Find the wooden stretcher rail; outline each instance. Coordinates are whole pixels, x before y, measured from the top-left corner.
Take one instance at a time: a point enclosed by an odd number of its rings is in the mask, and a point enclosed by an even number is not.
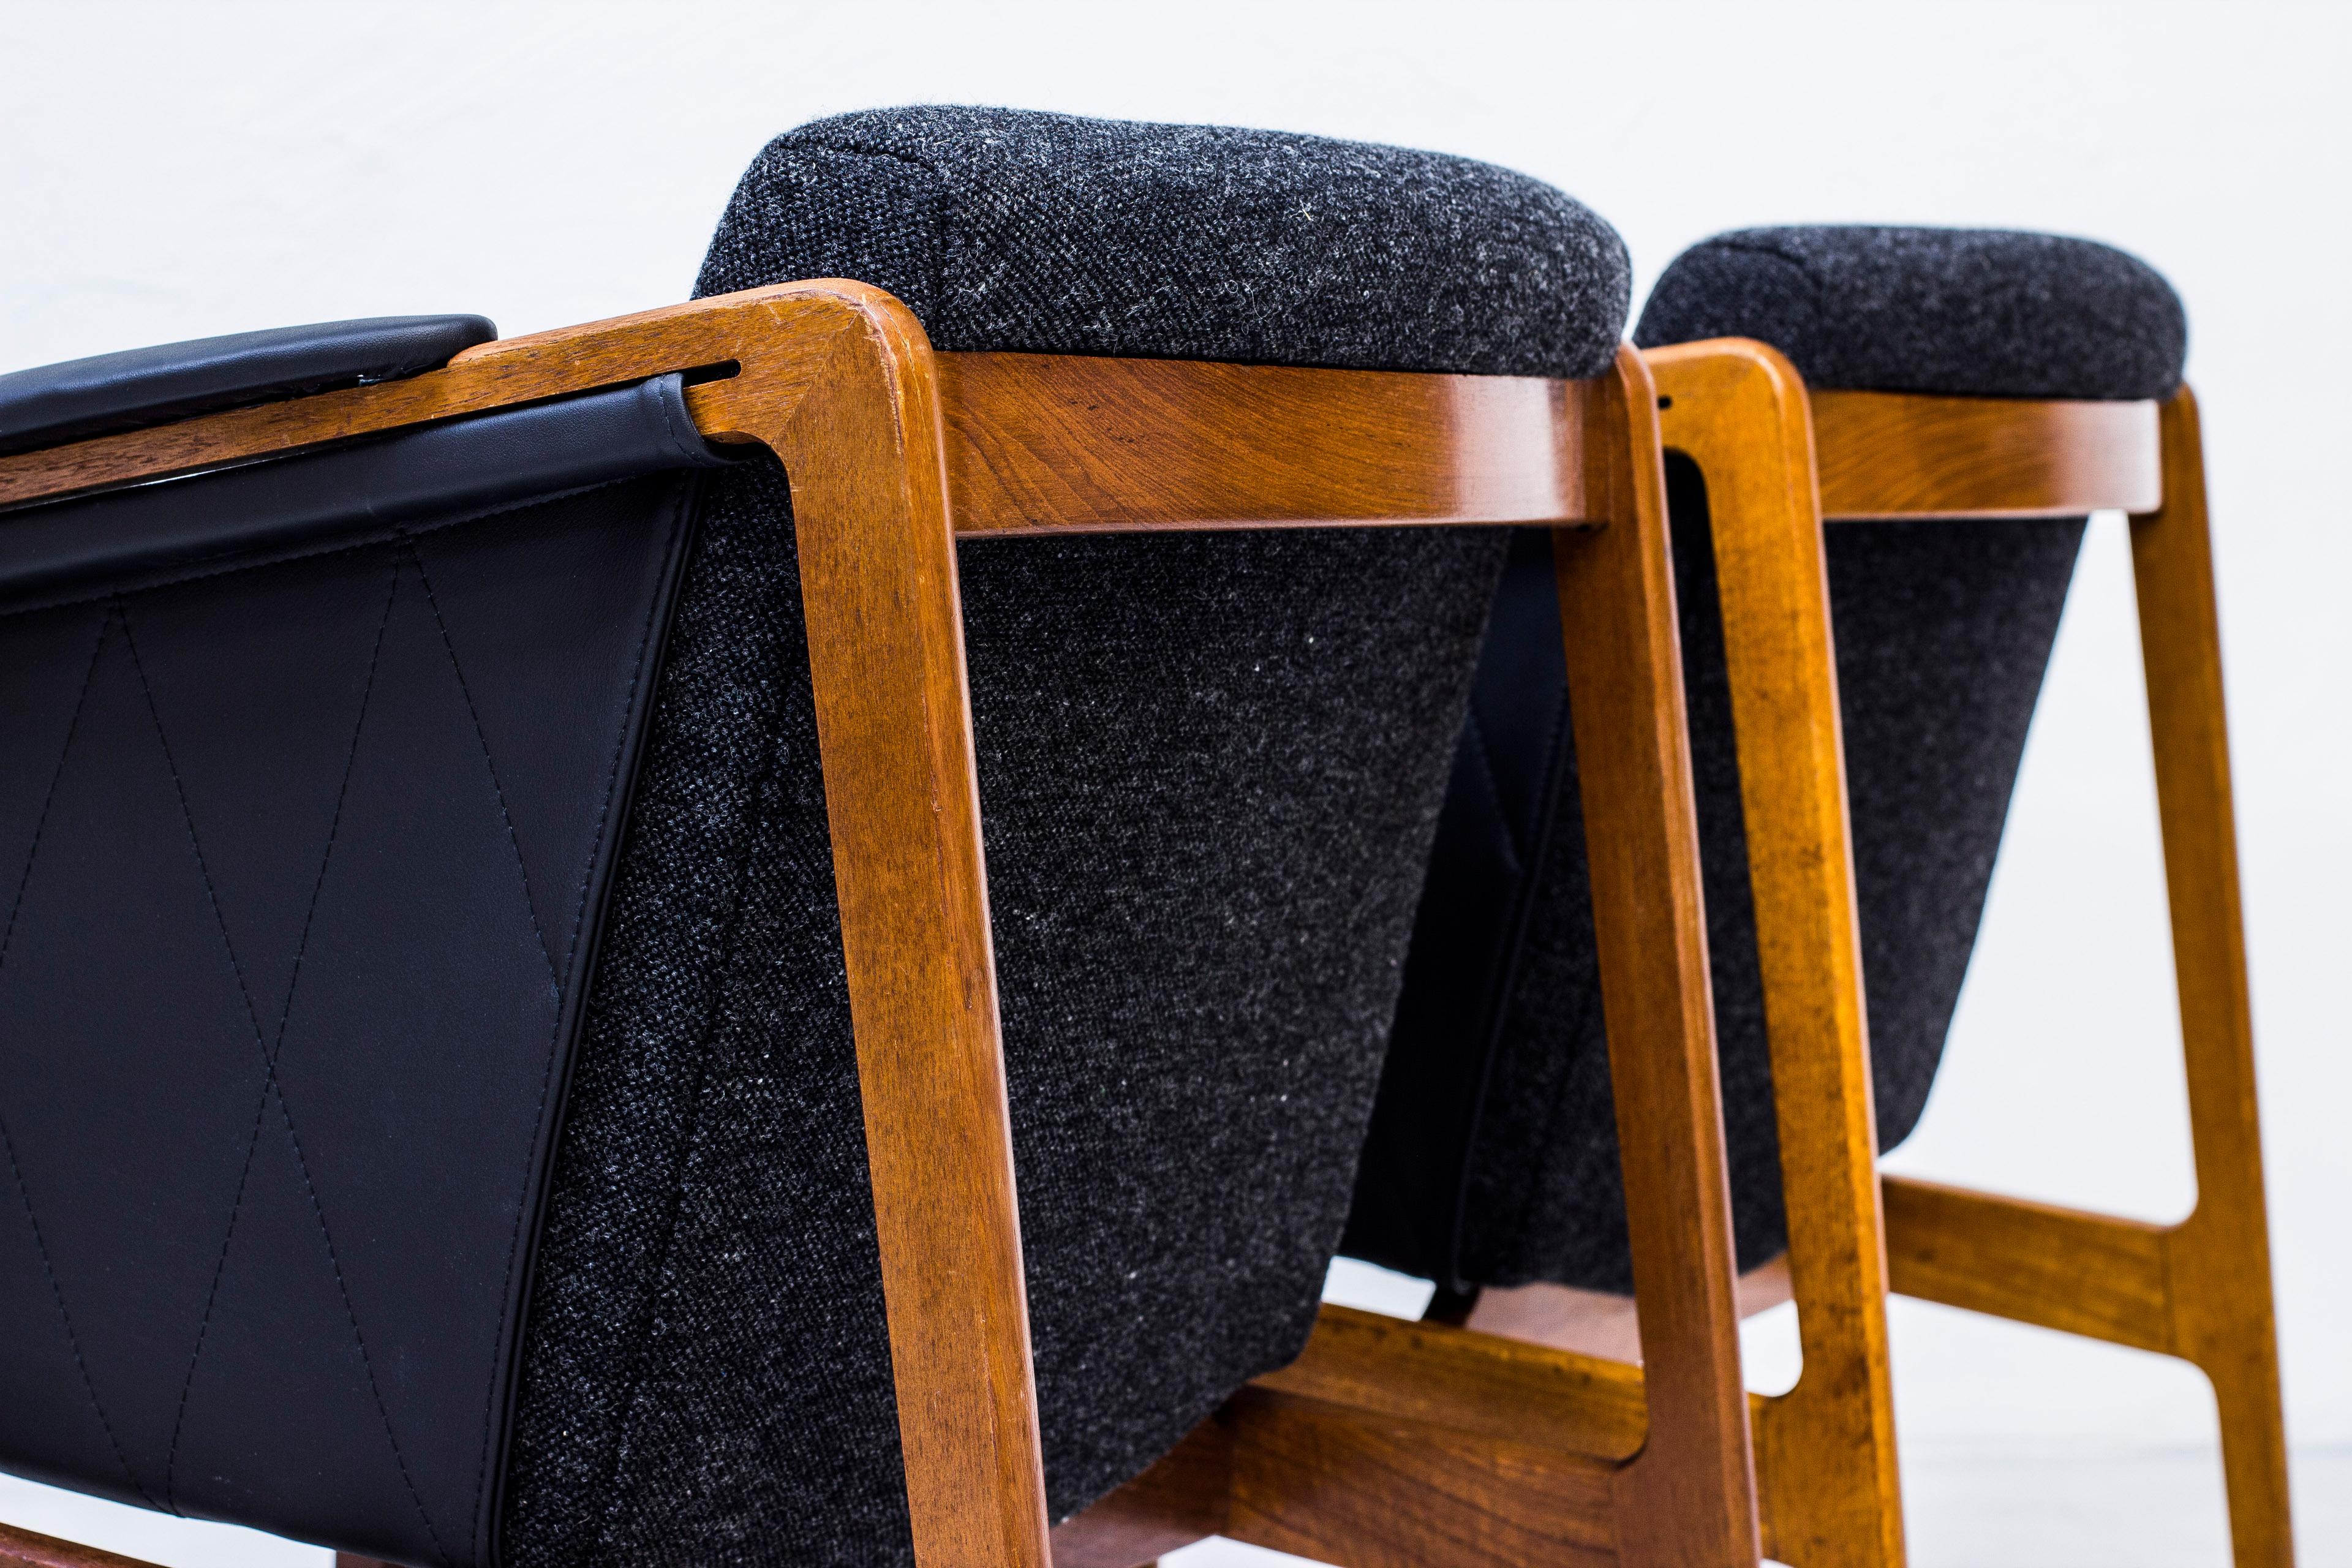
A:
[[[950,517],[959,534],[1334,525],[1338,524],[1572,523],[1591,515],[1582,489],[1589,382],[976,353],[936,355]],[[824,332],[812,331],[805,300],[785,285],[478,346],[437,371],[0,458],[0,508],[160,479],[687,370],[714,375],[688,388],[688,406],[706,437],[743,442],[825,372]]]
[[[2156,510],[2162,499],[2158,405],[2146,402],[2042,401],[1822,390],[1810,394],[1823,515],[1828,520],[1927,516],[2069,516],[2106,510],[2143,512]]]
[[[789,471],[912,1531],[924,1563],[1046,1568],[1049,1555],[955,567],[955,535],[1297,526],[1510,524],[1562,526],[1555,540],[1591,838],[1595,918],[1621,1115],[1653,1116],[1624,1163],[1648,1373],[1340,1316],[1289,1385],[1248,1390],[1211,1432],[1120,1496],[1133,1502],[1063,1538],[1070,1562],[1144,1554],[1207,1531],[1358,1564],[1755,1562],[1757,1536],[1748,1402],[1739,1391],[1729,1223],[1665,526],[1653,382],[1631,349],[1592,383],[1018,355],[935,355],[900,304],[862,285],[818,279],[468,349],[437,372],[0,458],[0,507],[58,499],[690,370],[689,410],[707,437],[765,445]]]
[[[1129,359],[964,353],[939,356],[951,502],[959,534],[1381,522],[1555,523],[1587,516],[1581,488],[1585,384],[1530,378],[1420,374]]]
[[[1255,1387],[1457,1431],[1531,1443],[1614,1463],[1639,1452],[1648,1426],[1640,1369],[1435,1322],[1402,1321],[1343,1307],[1326,1306],[1305,1352],[1291,1365],[1256,1380]]]
[[[1741,1560],[1732,1555],[1650,1555],[1627,1539],[1643,1523],[1623,1468],[1534,1443],[1513,1442],[1421,1422],[1375,1417],[1346,1406],[1252,1388],[1228,1405],[1235,1444],[1232,1509],[1223,1534],[1249,1544],[1353,1568],[1514,1568],[1537,1563],[1564,1568],[1598,1568],[1627,1560],[1693,1563]]]
[[[2167,1256],[2169,1227],[1899,1178],[1885,1178],[1884,1187],[1890,1283],[1897,1293],[2160,1353],[2178,1354]]]

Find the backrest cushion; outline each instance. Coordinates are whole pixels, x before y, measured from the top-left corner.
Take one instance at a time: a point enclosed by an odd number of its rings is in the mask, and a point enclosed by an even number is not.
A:
[[[787,244],[795,276],[848,276],[888,289],[918,314],[935,348],[1171,358],[1495,374],[1590,376],[1608,368],[1630,307],[1630,275],[1622,242],[1600,217],[1553,187],[1493,165],[1424,152],[1265,131],[1116,121],[1017,110],[925,106],[854,113],[810,123],[774,140],[747,171],[713,240],[703,283],[772,276]]]
[[[1349,1253],[1457,1287],[1548,1280],[1605,1290],[1631,1289],[1622,1189],[1548,550],[1527,544],[1509,568],[1484,651],[1410,953],[1399,1017],[1344,1242]],[[1840,522],[1825,537],[1881,1146],[1908,1136],[1927,1104],[1972,950],[2024,744],[2083,535],[2082,519]],[[1816,386],[1973,396],[2131,399],[2168,396],[2179,384],[2187,333],[2180,302],[2161,276],[2120,250],[2085,240],[2020,232],[1851,226],[1739,230],[1693,246],[1661,274],[1635,334],[1644,347],[1736,335],[1771,342]],[[1704,476],[1685,459],[1667,465],[1736,1238],[1743,1268],[1769,1261],[1787,1241],[1760,978]]]
[[[1643,348],[1717,337],[1756,338],[1780,349],[1816,387],[1969,395],[2107,400],[2162,399],[2180,383],[2188,333],[2183,306],[2162,275],[2123,250],[2090,240],[2032,232],[1850,225],[1755,228],[1719,235],[1683,251],[1658,279],[1643,310],[1634,339]]]
[[[1377,1075],[1422,868],[1503,542],[1491,530],[1358,531],[968,542],[959,553],[1050,1504],[1063,1518],[1145,1468],[1247,1379],[1294,1356],[1312,1321]],[[787,491],[772,465],[716,484],[663,680],[551,1201],[509,1481],[509,1555],[515,1563],[907,1563],[909,1550]],[[1272,133],[936,107],[848,116],[794,131],[760,154],[729,205],[697,289],[705,295],[818,275],[885,286],[915,309],[937,346],[1560,376],[1604,368],[1623,323],[1624,254],[1605,225],[1538,183],[1458,159]]]

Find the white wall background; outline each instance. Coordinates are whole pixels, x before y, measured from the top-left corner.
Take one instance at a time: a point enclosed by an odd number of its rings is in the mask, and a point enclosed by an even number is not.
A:
[[[1556,183],[1597,207],[1628,237],[1643,287],[1682,246],[1715,229],[1762,221],[1876,220],[2050,227],[2119,242],[2165,270],[2187,300],[2210,445],[2292,1435],[2308,1467],[2302,1492],[2305,1563],[2352,1563],[2352,1070],[2342,990],[2350,972],[2352,524],[2339,483],[2352,406],[2346,300],[2352,10],[2274,5],[660,5],[0,3],[0,369],[240,328],[389,312],[483,310],[511,334],[682,299],[734,176],[767,136],[818,113],[908,100],[987,101],[1131,118],[1232,121],[1413,144],[1499,161]],[[2116,519],[2096,525],[2067,616],[1944,1081],[1899,1169],[2162,1217],[2193,1198],[2126,560]],[[2209,1397],[2179,1366],[1905,1303],[1896,1317],[1900,1415],[1913,1460],[1915,1561],[2043,1561],[2221,1562]],[[24,1486],[0,1492],[0,1515],[188,1562],[260,1561],[247,1539],[103,1511]],[[1203,1547],[1190,1561],[1243,1561],[1241,1549]]]

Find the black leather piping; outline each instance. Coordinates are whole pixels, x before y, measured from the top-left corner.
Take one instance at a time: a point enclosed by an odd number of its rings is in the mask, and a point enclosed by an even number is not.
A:
[[[0,374],[0,453],[17,451],[353,384],[402,379],[444,364],[463,349],[497,338],[496,326],[478,315],[365,319],[269,330],[147,347]]]

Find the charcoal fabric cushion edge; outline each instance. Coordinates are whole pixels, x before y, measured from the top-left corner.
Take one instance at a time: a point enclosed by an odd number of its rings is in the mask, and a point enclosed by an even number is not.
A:
[[[1487,163],[1413,150],[1273,132],[1095,120],[1003,110],[913,105],[818,120],[772,140],[753,162],[719,226],[705,276],[738,276],[791,230],[793,277],[847,276],[887,289],[910,307],[940,350],[1119,355],[1464,374],[1588,377],[1608,370],[1630,309],[1630,264],[1622,238],[1591,210],[1548,184]]]
[[[2101,400],[2165,399],[2179,387],[2187,346],[2187,321],[2180,300],[2159,273],[2123,250],[2083,238],[2018,231],[1848,225],[1752,228],[1719,235],[1688,247],[1669,265],[1651,290],[1633,336],[1643,349],[1717,337],[1747,337],[1775,345],[1816,387],[1956,395]]]

